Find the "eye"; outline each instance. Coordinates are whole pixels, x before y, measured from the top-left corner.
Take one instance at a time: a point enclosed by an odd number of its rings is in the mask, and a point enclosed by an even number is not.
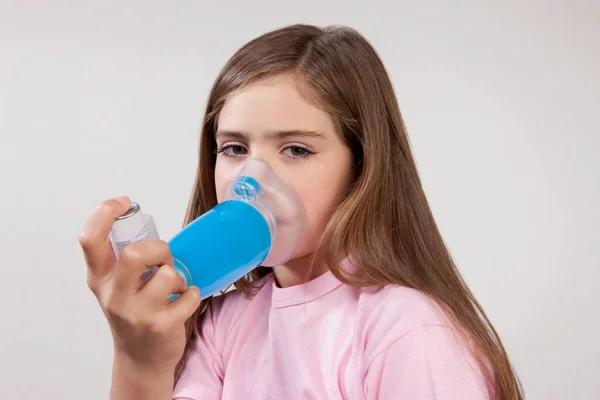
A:
[[[312,154],[315,154],[306,148],[301,146],[294,145],[288,147],[283,151],[288,153],[285,155],[287,155],[292,158],[302,158],[307,157]]]
[[[243,145],[239,144],[230,144],[219,148],[215,151],[218,153],[223,153],[223,155],[230,157],[242,156],[247,154],[247,150]]]
[[[247,151],[246,150],[243,146],[239,145],[232,145],[228,147],[228,150],[234,155],[241,155],[246,154]]]

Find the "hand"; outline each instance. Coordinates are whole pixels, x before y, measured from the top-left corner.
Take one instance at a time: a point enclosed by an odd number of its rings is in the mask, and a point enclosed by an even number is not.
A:
[[[198,289],[194,287],[186,288],[184,281],[173,268],[173,260],[168,244],[162,240],[148,241],[131,244],[122,249],[117,260],[109,239],[109,234],[115,219],[126,212],[130,203],[128,198],[124,197],[101,202],[95,209],[86,223],[79,239],[87,265],[87,281],[89,287],[96,297],[109,323],[114,341],[116,357],[122,358],[140,370],[157,371],[174,368],[183,353],[186,339],[184,323],[200,305],[200,297]],[[146,267],[155,265],[160,266],[155,274],[144,284],[140,278]],[[181,293],[177,299],[168,301],[171,293]]]

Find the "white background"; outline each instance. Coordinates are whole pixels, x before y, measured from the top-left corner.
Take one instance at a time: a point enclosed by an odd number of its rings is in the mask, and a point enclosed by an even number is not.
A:
[[[600,135],[598,127],[600,100],[600,3],[596,1],[432,1],[348,2],[307,0],[290,3],[262,0],[229,2],[156,1],[0,1],[0,399],[107,399],[113,350],[107,325],[85,282],[85,265],[76,239],[85,220],[98,201],[125,193],[142,204],[144,211],[154,215],[163,238],[170,238],[181,226],[196,167],[199,124],[208,91],[219,69],[240,45],[264,32],[290,23],[347,24],[361,31],[379,51],[392,77],[430,201],[441,230],[467,280],[497,328],[531,399],[600,399],[600,301],[596,289],[600,275]]]

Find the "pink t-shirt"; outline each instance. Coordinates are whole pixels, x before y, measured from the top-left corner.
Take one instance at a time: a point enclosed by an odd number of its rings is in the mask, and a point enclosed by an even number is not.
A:
[[[343,284],[329,272],[305,284],[287,288],[276,287],[272,274],[263,279],[265,285],[251,301],[234,291],[214,298],[204,317],[195,345],[172,397],[197,400],[230,399],[322,400],[337,399],[489,399],[482,376],[461,340],[434,305],[416,290],[396,286],[357,288]]]

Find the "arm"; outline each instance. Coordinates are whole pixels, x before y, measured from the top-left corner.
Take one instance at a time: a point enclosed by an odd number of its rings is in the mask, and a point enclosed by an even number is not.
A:
[[[185,346],[184,324],[201,304],[198,288],[187,287],[173,267],[173,260],[168,243],[158,240],[150,240],[131,244],[116,253],[111,245],[109,238],[114,221],[126,212],[131,202],[125,197],[105,201],[99,204],[87,221],[80,235],[79,240],[87,266],[87,284],[96,297],[107,319],[112,333],[115,355],[110,396],[113,400],[128,399],[170,399],[173,386],[173,371]],[[140,287],[140,279],[147,266],[161,266],[144,285]],[[173,301],[166,301],[172,293],[180,293],[179,297]]]
[[[111,400],[172,400],[174,377],[174,369],[167,368],[161,371],[151,371],[141,369],[132,362],[123,356],[116,356],[113,365],[112,381],[110,397]]]
[[[198,330],[192,353],[174,390],[174,367],[166,367],[161,370],[145,370],[123,355],[116,355],[114,359],[110,400],[180,400],[189,399],[194,400],[221,399],[221,384],[223,377],[223,372],[220,363],[220,357],[212,342],[212,337],[214,330],[211,318],[212,313],[209,307],[205,315],[207,317],[200,333]]]
[[[485,381],[478,366],[469,354],[468,350],[457,333],[445,326],[423,325],[399,338],[374,357],[368,368],[364,385],[365,395],[368,400],[409,399],[448,400],[453,399],[486,400],[490,398],[486,390]]]

